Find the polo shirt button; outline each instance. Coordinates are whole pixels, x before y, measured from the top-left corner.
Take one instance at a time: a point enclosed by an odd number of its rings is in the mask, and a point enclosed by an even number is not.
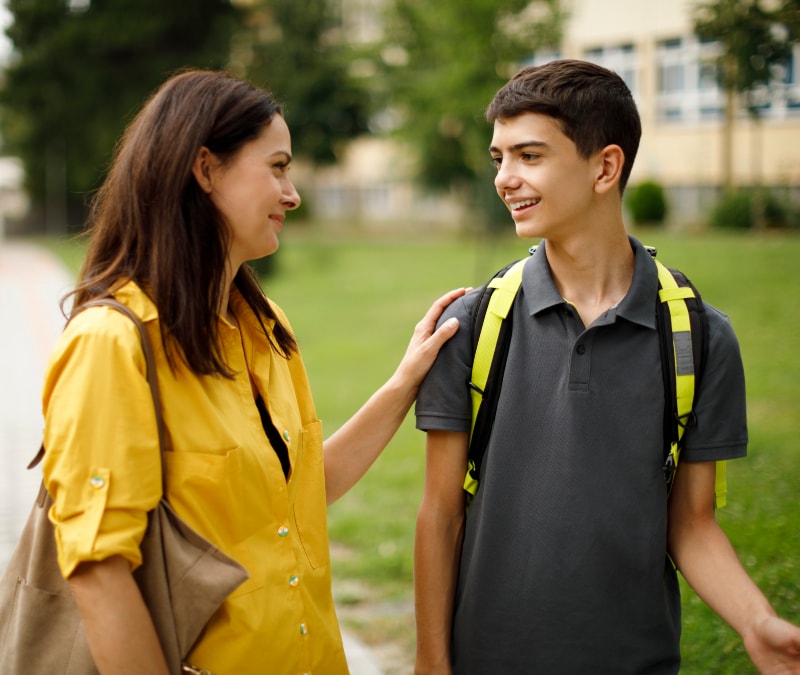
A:
[[[289,528],[286,526],[281,526],[278,530],[278,535],[281,537],[286,537],[289,533]]]
[[[104,487],[105,483],[104,479],[100,476],[95,475],[90,478],[90,485],[95,488],[99,488]]]
[[[299,583],[299,577],[295,575],[291,575],[289,579],[289,585],[292,587],[296,587]]]
[[[284,430],[283,433],[283,437],[286,442],[290,442],[291,438],[289,433],[288,430]]]
[[[586,350],[585,345],[581,344],[579,345],[578,345],[576,350],[579,355],[583,355],[584,354]]]

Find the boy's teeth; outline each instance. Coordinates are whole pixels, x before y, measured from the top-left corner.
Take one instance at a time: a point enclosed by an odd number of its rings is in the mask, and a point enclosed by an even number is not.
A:
[[[522,201],[511,203],[511,209],[517,209],[536,204],[540,200],[536,199],[531,199]]]

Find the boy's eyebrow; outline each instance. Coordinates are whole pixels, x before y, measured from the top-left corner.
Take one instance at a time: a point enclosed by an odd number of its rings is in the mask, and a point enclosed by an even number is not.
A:
[[[514,145],[509,148],[509,151],[518,151],[527,148],[531,147],[540,148],[549,148],[548,144],[542,141],[532,141],[525,141]],[[489,152],[501,152],[501,149],[495,146],[489,146]]]
[[[275,151],[272,155],[273,158],[283,155],[287,163],[291,163],[293,158],[292,159],[292,155],[288,152],[283,150]]]

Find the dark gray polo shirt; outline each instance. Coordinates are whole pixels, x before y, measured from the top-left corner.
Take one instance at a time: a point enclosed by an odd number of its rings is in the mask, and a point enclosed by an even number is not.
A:
[[[586,329],[576,311],[561,298],[552,280],[543,243],[526,266],[519,295],[513,306],[513,333],[498,410],[482,469],[480,488],[468,514],[455,608],[452,653],[456,675],[677,673],[679,667],[680,603],[678,582],[666,553],[667,495],[662,472],[664,392],[656,322],[657,272],[651,257],[635,239],[630,239],[636,255],[633,282],[625,298]],[[745,456],[747,440],[744,377],[737,339],[726,316],[707,305],[709,348],[704,373],[696,394],[697,424],[687,429],[681,461],[708,461]],[[451,304],[442,320],[456,315],[463,328],[445,345],[420,391],[416,405],[417,427],[424,430],[470,430],[471,312],[476,292]]]

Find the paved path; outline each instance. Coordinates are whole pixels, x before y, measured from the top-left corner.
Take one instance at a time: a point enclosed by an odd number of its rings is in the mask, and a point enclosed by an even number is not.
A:
[[[27,471],[25,467],[40,446],[42,429],[41,392],[46,361],[64,323],[57,302],[69,289],[72,281],[66,269],[48,253],[37,248],[0,241],[0,566],[4,566],[28,514],[40,482],[40,470]]]
[[[71,287],[72,279],[62,263],[45,250],[31,245],[0,240],[0,571],[4,568],[34,500],[41,478],[40,470],[27,471],[25,467],[39,447],[42,432],[41,393],[46,362],[64,323],[59,307],[59,300]],[[344,634],[345,648],[352,675],[382,675],[382,671],[367,647],[350,634]]]

